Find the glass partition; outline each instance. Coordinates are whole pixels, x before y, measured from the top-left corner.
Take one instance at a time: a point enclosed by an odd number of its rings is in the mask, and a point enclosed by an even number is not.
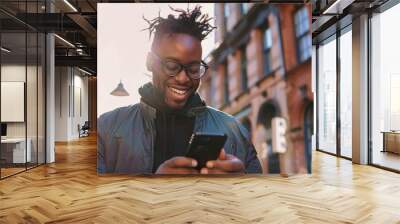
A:
[[[26,169],[26,162],[30,162],[31,151],[27,151],[26,128],[26,86],[27,69],[26,62],[27,58],[26,37],[26,32],[12,33],[3,33],[1,35],[1,87],[1,119],[2,127],[1,152],[1,175],[4,177],[20,172]],[[29,142],[28,147],[29,150]]]
[[[37,94],[38,90],[37,86],[38,66],[37,67],[38,58],[37,54],[38,52],[37,45],[38,37],[36,32],[28,32],[27,35],[27,83],[27,97],[26,101],[27,107],[26,106],[27,114],[27,150],[30,151],[30,159],[28,160],[27,167],[29,168],[37,165],[37,150],[38,146],[37,142],[37,120],[38,122],[37,115],[38,117],[37,108]]]
[[[352,35],[351,26],[348,26],[343,32],[340,37],[340,97],[340,154],[345,157],[352,158]]]
[[[372,69],[371,76],[371,114],[371,131],[372,149],[371,162],[376,165],[400,171],[400,101],[398,96],[400,95],[400,64],[398,58],[398,52],[400,52],[400,46],[398,42],[400,38],[400,34],[395,27],[398,27],[398,21],[400,21],[400,6],[399,4],[383,12],[373,16],[371,20],[372,37],[371,56],[372,61],[371,65]]]
[[[318,48],[318,94],[318,131],[319,129],[318,138],[318,149],[327,152],[336,154],[336,92],[336,36],[333,36],[325,42],[320,44]]]
[[[1,97],[0,101],[1,121],[1,131],[2,135],[0,147],[0,178],[6,177],[36,166],[45,163],[45,63],[46,56],[45,47],[46,42],[44,34],[32,27],[17,20],[11,15],[0,12],[0,44],[1,48],[0,65]],[[19,1],[0,2],[0,7],[10,7],[15,9],[20,16],[25,12],[32,13],[43,13],[44,1],[25,2]]]
[[[46,90],[45,92],[46,83],[45,85],[46,78],[45,74],[46,56],[45,47],[46,43],[45,34],[41,33],[38,33],[38,49],[37,80],[37,103],[38,101],[37,110],[37,132],[38,130],[37,137],[37,161],[39,165],[45,163],[46,154],[45,147],[45,102],[46,96],[45,98]]]

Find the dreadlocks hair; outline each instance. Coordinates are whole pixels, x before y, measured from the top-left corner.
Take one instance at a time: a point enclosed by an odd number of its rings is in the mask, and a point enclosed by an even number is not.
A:
[[[181,13],[176,17],[170,13],[167,18],[163,18],[159,16],[151,20],[149,20],[143,17],[143,18],[149,25],[149,27],[143,30],[149,30],[149,40],[151,37],[152,33],[154,33],[154,39],[156,40],[160,38],[163,34],[180,33],[188,34],[196,38],[201,41],[213,30],[217,27],[210,26],[209,21],[214,18],[209,18],[207,14],[201,14],[201,6],[196,6],[193,10],[187,9],[188,10],[179,9],[175,9],[169,6],[170,9],[176,12]]]

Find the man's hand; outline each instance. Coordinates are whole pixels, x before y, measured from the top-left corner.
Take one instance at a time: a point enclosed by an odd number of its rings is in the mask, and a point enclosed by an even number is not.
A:
[[[170,159],[161,164],[158,168],[156,172],[156,174],[197,174],[200,172],[195,168],[197,165],[197,161],[191,158],[185,157],[174,157]]]
[[[224,150],[223,148],[217,160],[208,161],[206,165],[206,167],[201,169],[201,174],[218,174],[237,173],[244,173],[245,169],[244,165],[242,161],[236,157],[230,154],[226,154]]]

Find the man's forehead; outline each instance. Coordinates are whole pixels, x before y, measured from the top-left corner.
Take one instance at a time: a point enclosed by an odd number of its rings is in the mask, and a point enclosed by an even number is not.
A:
[[[170,35],[166,35],[160,38],[153,46],[153,50],[157,50],[156,51],[161,53],[165,51],[173,51],[177,53],[190,54],[194,54],[200,56],[201,56],[202,50],[201,41],[200,41],[196,38],[192,36],[187,34],[175,33],[171,33]]]
[[[183,33],[166,33],[164,34],[163,34],[154,40],[154,44],[158,45],[159,44],[164,44],[173,42],[177,42],[177,44],[194,45],[201,46],[201,41],[199,40],[195,37],[189,34]]]

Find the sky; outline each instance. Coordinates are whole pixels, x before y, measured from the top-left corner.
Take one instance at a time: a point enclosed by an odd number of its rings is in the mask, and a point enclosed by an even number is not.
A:
[[[145,66],[145,61],[148,50],[149,51],[151,42],[148,31],[140,31],[148,27],[147,22],[142,19],[142,15],[149,19],[155,18],[159,14],[164,17],[171,13],[175,14],[169,7],[186,9],[189,5],[190,10],[196,5],[202,5],[202,13],[207,13],[210,17],[214,17],[214,3],[199,4],[191,3],[133,3],[98,3],[98,29],[97,38],[98,44],[97,64],[98,108],[97,112],[98,116],[105,112],[112,110],[118,107],[139,103],[140,97],[138,93],[138,88],[148,81],[151,81],[150,75]],[[214,47],[214,31],[202,42],[203,50],[203,59],[211,52]],[[130,95],[126,97],[110,96],[111,91],[116,88],[120,80]]]

